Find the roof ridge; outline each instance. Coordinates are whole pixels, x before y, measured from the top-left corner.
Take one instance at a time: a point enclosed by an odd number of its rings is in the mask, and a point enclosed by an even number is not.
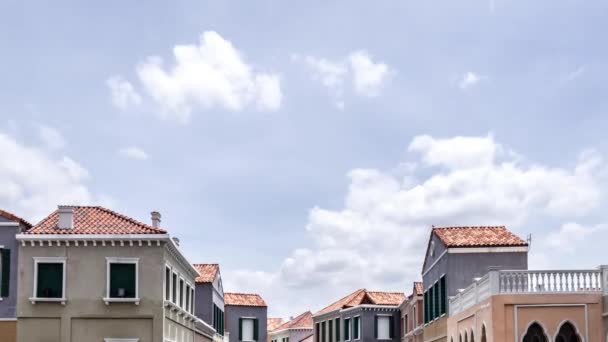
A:
[[[219,263],[193,263],[193,265],[196,265],[194,266],[199,265],[203,266],[212,265],[218,265],[219,267]]]
[[[452,226],[434,226],[433,224],[432,228],[435,229],[459,229],[478,228],[506,228],[506,225],[472,225]]]
[[[6,210],[4,210],[0,208],[0,216],[3,216],[11,220],[13,220],[23,224],[29,227],[30,229],[33,225],[30,222]]]
[[[167,233],[167,231],[161,228],[157,228],[150,225],[144,223],[140,221],[122,214],[108,208],[100,206],[90,206],[107,212],[113,215],[115,215],[121,218],[130,222],[141,226],[152,231],[160,233]]]

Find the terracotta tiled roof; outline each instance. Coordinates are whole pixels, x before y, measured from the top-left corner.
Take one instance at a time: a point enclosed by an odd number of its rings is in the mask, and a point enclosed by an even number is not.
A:
[[[300,340],[299,342],[313,342],[314,340],[314,334],[311,334],[311,335],[305,338]]]
[[[193,266],[196,268],[200,275],[200,276],[196,278],[195,283],[209,283],[213,282],[219,270],[219,264],[194,264]]]
[[[404,293],[394,292],[369,291],[365,289],[360,289],[329,305],[316,313],[320,314],[340,309],[363,304],[386,305],[400,305],[405,298]]]
[[[277,330],[292,329],[313,329],[313,317],[312,312],[308,311],[303,313],[289,321],[284,323],[275,329]]]
[[[278,327],[283,323],[283,319],[281,318],[267,318],[267,331],[270,332],[274,331]]]
[[[265,302],[261,296],[257,294],[235,293],[224,293],[224,299],[225,305],[240,306],[250,306],[265,307],[267,306]]]
[[[72,206],[74,212],[73,223],[73,228],[69,229],[62,229],[58,228],[58,210],[52,213],[30,229],[25,232],[25,234],[116,234],[120,235],[127,234],[166,234],[166,231],[140,222],[111,210],[98,206]]]
[[[499,247],[522,246],[528,246],[526,242],[511,232],[504,226],[465,226],[461,227],[433,227],[433,233],[437,235],[442,242],[448,247]]]
[[[421,282],[414,282],[414,286],[415,294],[418,295],[423,295],[423,283]]]
[[[25,220],[9,212],[2,209],[0,209],[0,216],[2,216],[8,219],[13,221],[18,222],[24,225],[28,228],[32,228],[32,224]]]

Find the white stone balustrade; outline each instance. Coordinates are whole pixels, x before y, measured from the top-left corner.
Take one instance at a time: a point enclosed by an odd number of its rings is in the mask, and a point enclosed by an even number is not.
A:
[[[547,294],[570,293],[593,293],[608,294],[608,266],[602,266],[597,269],[593,270],[493,270],[481,278],[475,279],[471,285],[449,300],[449,308],[450,316],[463,311],[488,298],[493,295],[504,294]]]

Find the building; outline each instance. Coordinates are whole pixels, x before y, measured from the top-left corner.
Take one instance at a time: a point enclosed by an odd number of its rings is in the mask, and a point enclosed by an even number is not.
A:
[[[16,336],[17,325],[16,314],[16,307],[18,287],[17,285],[18,265],[19,250],[16,235],[25,231],[33,226],[29,222],[6,211],[0,209],[0,342],[16,342]]]
[[[224,293],[225,307],[225,328],[230,337],[230,342],[251,341],[267,341],[267,305],[261,296],[257,294],[237,293]]]
[[[405,298],[404,293],[394,292],[369,291],[365,289],[360,289],[327,306],[313,315],[314,331],[314,342],[364,341],[400,341],[399,318],[400,320],[399,306]]]
[[[272,342],[298,342],[312,336],[313,334],[313,319],[311,311],[307,311],[284,323],[271,332],[269,337]]]
[[[401,342],[423,342],[423,332],[424,328],[423,313],[423,286],[422,282],[414,282],[412,292],[400,305],[401,323]]]
[[[277,328],[284,323],[284,322],[283,318],[268,318],[267,321],[267,341],[270,342],[271,338],[271,334],[270,333],[274,331]]]
[[[225,317],[223,284],[218,264],[193,264],[200,274],[195,281],[196,298],[195,309],[195,315],[202,320],[213,327],[217,335],[215,339],[222,340],[224,336],[224,319]]]
[[[472,342],[477,341],[508,342],[512,341],[533,342],[600,342],[608,340],[605,322],[606,313],[605,300],[608,295],[608,266],[603,266],[593,270],[516,271],[504,270],[492,270],[482,277],[473,281],[471,285],[450,300],[450,316],[448,320],[448,334],[450,342]]]
[[[19,342],[71,342],[76,341],[137,342],[194,341],[196,337],[195,328],[198,320],[194,315],[195,292],[194,281],[198,273],[180,252],[178,245],[160,225],[160,214],[153,211],[151,225],[145,224],[111,210],[97,206],[59,206],[58,210],[52,213],[30,229],[16,236],[19,243],[19,291],[17,301],[17,334]]]
[[[422,270],[423,285],[424,319],[424,342],[447,342],[447,314],[449,310],[448,298],[457,295],[460,290],[470,285],[471,279],[482,276],[492,269],[527,270],[527,262],[528,244],[503,226],[470,226],[466,227],[432,227]]]

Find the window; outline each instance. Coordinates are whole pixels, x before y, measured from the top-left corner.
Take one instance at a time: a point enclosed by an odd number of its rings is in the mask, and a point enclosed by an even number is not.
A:
[[[177,304],[177,273],[173,273],[172,278],[172,302],[175,304]]]
[[[344,319],[344,340],[347,341],[351,340],[351,320],[350,318],[348,319]],[[318,339],[317,341],[319,341]]]
[[[195,302],[194,299],[195,295],[195,291],[194,288],[191,288],[191,294],[190,298],[191,302],[190,307],[190,313],[193,314],[194,314],[194,306]],[[223,335],[223,331],[222,331],[221,335]],[[223,320],[222,321],[223,323]]]
[[[191,304],[190,295],[191,295],[190,286],[188,285],[186,285],[186,304],[185,302],[186,307],[186,311],[189,312],[190,312],[190,302]]]
[[[546,336],[544,332],[544,329],[536,322],[529,326],[529,327],[523,339],[523,342],[548,342],[548,338]]]
[[[340,318],[336,318],[335,321],[335,330],[336,342],[339,342],[340,340]]]
[[[439,282],[436,282],[434,286],[434,291],[433,289],[434,296],[434,300],[433,298],[434,304],[434,309],[433,307],[434,314],[433,318],[435,319],[439,317],[440,315],[440,299],[439,286]]]
[[[139,342],[139,338],[104,338],[104,342]]]
[[[470,334],[471,335],[470,342],[475,342],[474,333],[473,329],[471,329]]]
[[[321,325],[321,342],[326,342],[326,326],[327,328],[326,322],[322,322]]]
[[[184,294],[185,290],[184,285],[184,280],[180,278],[179,285],[179,289],[180,293],[179,294],[179,306],[182,308],[184,308]]]
[[[138,258],[106,258],[107,262],[107,282],[106,303],[110,301],[109,299],[117,299],[121,301],[126,300],[136,300],[138,297]]]
[[[555,340],[555,342],[580,342],[581,340],[577,333],[575,327],[569,322],[565,322],[561,327],[557,336]]]
[[[440,284],[440,304],[441,302],[440,314],[446,314],[447,312],[447,303],[448,303],[446,291],[446,283],[445,276],[441,276],[439,284]]]
[[[168,267],[166,267],[165,276],[165,300],[169,301],[170,300],[171,290],[170,283],[171,285],[171,269]]]
[[[0,248],[0,298],[9,296],[10,278],[10,269],[11,263],[10,254],[10,249],[6,249]]]
[[[320,340],[320,323],[316,323],[315,326],[316,337],[315,341],[319,342]]]
[[[224,331],[224,314],[222,310],[216,305],[214,303],[213,308],[214,308],[213,315],[213,326],[215,330],[216,330],[218,334],[223,335]]]
[[[408,331],[408,315],[406,314],[403,319],[403,331],[404,329],[403,335],[405,335]]]
[[[392,339],[392,316],[384,315],[376,315],[375,318],[375,325],[374,323],[375,331],[375,338],[381,340],[388,340]]]
[[[257,319],[253,318],[239,318],[239,341],[257,341],[259,337],[258,338],[259,332],[259,323]]]
[[[486,329],[484,324],[482,327],[481,338],[481,342],[487,342]]]
[[[329,342],[333,342],[333,320],[329,320],[328,323],[328,340]]]
[[[61,300],[65,300],[65,258],[34,258],[35,268],[34,281],[35,283],[33,295],[34,299]]]
[[[357,316],[353,318],[353,339],[356,340],[360,339],[361,332],[360,317],[361,316]]]
[[[424,317],[424,322],[425,324],[429,322],[429,300],[428,291],[425,291],[423,295],[423,303],[424,307],[423,311]]]

